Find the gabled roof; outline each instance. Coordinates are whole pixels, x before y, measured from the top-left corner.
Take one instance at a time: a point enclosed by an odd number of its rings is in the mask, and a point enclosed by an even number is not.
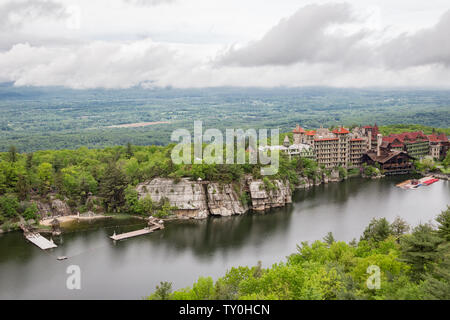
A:
[[[314,130],[309,130],[311,131],[307,131],[306,134],[306,135],[310,136],[314,136],[316,133],[316,131]]]
[[[297,126],[293,131],[293,133],[305,133],[305,130],[297,124]]]
[[[340,140],[337,138],[316,138],[318,139],[314,139],[314,141],[327,141],[336,140]]]
[[[336,134],[346,134],[350,133],[349,130],[346,129],[342,127],[339,128],[332,131],[332,132]]]
[[[377,153],[373,151],[367,152],[367,156],[372,160],[379,163],[383,164],[385,163],[394,157],[399,156],[397,155],[403,154],[407,156],[407,157],[411,159],[416,159],[404,151],[391,150],[393,151],[384,152],[379,156],[377,156]]]

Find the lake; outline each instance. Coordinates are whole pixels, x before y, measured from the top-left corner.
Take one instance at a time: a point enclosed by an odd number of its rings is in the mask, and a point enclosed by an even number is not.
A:
[[[142,222],[136,219],[111,220],[77,223],[70,226],[60,239],[55,239],[58,248],[45,252],[26,241],[21,232],[16,232],[0,235],[0,299],[139,299],[151,293],[160,281],[172,281],[175,289],[190,285],[200,276],[211,276],[215,279],[224,274],[231,266],[246,265],[256,265],[260,259],[264,267],[283,260],[286,256],[296,251],[296,245],[304,241],[321,240],[330,230],[337,240],[349,241],[360,236],[373,217],[386,217],[391,223],[398,215],[414,226],[419,223],[432,221],[450,202],[450,181],[440,181],[428,187],[421,187],[415,190],[396,189],[395,184],[407,178],[403,176],[378,180],[350,179],[344,182],[318,186],[308,190],[299,190],[294,193],[292,205],[265,213],[250,213],[242,216],[216,217],[198,221],[189,220],[168,222],[165,229],[152,234],[115,243],[107,237],[114,233],[142,228]],[[78,265],[81,271],[81,290],[70,290],[66,289],[67,269],[71,265]],[[69,260],[57,261],[56,256],[67,255]]]

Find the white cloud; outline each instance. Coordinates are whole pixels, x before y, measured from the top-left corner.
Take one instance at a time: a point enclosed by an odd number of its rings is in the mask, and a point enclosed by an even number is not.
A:
[[[142,6],[154,6],[164,4],[168,4],[173,3],[178,0],[124,0],[124,2],[135,5]]]
[[[362,58],[366,60],[370,52],[361,42],[367,34],[363,31],[359,31],[353,34],[348,35],[335,32],[329,33],[329,27],[355,22],[357,18],[353,15],[350,5],[345,3],[331,3],[323,5],[309,5],[302,8],[289,18],[283,19],[274,27],[265,34],[262,39],[249,44],[239,49],[232,48],[219,59],[219,63],[223,64],[247,66],[276,65],[287,65],[302,62],[308,62],[312,63],[323,62],[334,63],[338,61],[355,63]]]
[[[8,1],[0,6],[0,30],[7,31],[14,29],[20,28],[25,22],[29,22],[33,20],[45,18],[54,18],[59,19],[68,17],[64,7],[60,4],[54,1],[38,0],[33,0],[19,1],[15,1]]]
[[[41,34],[0,33],[0,64],[0,81],[11,81],[18,85],[60,85],[75,88],[124,88],[137,85],[150,86],[198,87],[221,86],[300,86],[321,85],[341,87],[388,86],[438,86],[450,88],[449,66],[450,62],[450,49],[446,34],[450,27],[450,13],[446,12],[434,25],[407,33],[391,35],[386,28],[369,29],[353,6],[340,4],[308,5],[273,26],[258,40],[239,47],[230,48],[225,44],[195,42],[191,44],[173,43],[162,40],[153,42],[149,37],[141,40],[120,41],[70,37],[66,38],[51,34],[46,38]],[[8,20],[8,26],[18,29],[27,20],[19,19],[20,23]],[[41,17],[34,6],[32,17]],[[166,12],[170,12],[170,8],[157,7]],[[61,9],[54,9],[56,19]],[[20,11],[27,17],[29,11]],[[39,4],[50,2],[37,0]],[[378,12],[379,17],[383,16],[382,10]],[[10,17],[2,11],[3,17]],[[22,1],[22,5],[31,1]]]
[[[412,66],[419,66],[433,64],[441,64],[446,67],[450,67],[450,10],[447,10],[441,17],[438,23],[431,28],[423,29],[411,34],[405,33],[395,38],[384,44],[381,48],[381,53],[385,64],[392,68],[404,68]]]
[[[387,69],[397,69],[436,64],[440,64],[446,67],[450,67],[450,43],[448,33],[450,29],[450,10],[443,14],[438,23],[432,27],[424,29],[411,33],[404,33],[386,41],[370,42],[370,38],[383,38],[383,32],[361,29],[352,34],[346,34],[342,32],[329,32],[330,25],[339,30],[339,27],[357,20],[352,13],[350,5],[344,3],[336,4],[312,5],[304,7],[287,19],[282,20],[259,40],[237,49],[233,47],[217,58],[217,65],[259,66],[270,65],[289,65],[297,63],[328,63],[336,65],[345,65],[352,68],[363,66],[368,68],[377,67]]]

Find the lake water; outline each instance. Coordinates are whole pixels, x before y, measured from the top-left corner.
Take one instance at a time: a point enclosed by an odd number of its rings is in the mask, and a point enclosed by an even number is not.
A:
[[[179,221],[166,223],[166,229],[152,234],[119,242],[115,244],[107,237],[115,231],[122,232],[141,228],[140,221],[129,219],[120,222],[129,226],[117,227],[118,221],[98,221],[94,223],[79,223],[57,241],[58,247],[46,253],[26,241],[21,233],[17,232],[0,235],[0,299],[139,299],[151,293],[160,281],[171,281],[176,289],[190,285],[200,276],[211,276],[215,278],[222,276],[231,266],[246,265],[255,265],[260,259],[265,267],[280,261],[288,255],[295,252],[297,243],[321,239],[330,230],[338,240],[349,241],[360,236],[373,217],[386,217],[390,222],[398,215],[413,225],[431,221],[450,203],[450,182],[440,181],[430,186],[412,190],[403,190],[394,186],[406,177],[397,177],[373,181],[356,178],[340,183],[324,185],[295,193],[292,205],[265,213],[254,213],[241,216],[211,218],[200,221]],[[67,290],[66,285],[67,275],[66,270],[69,265],[78,265],[81,270],[81,290]],[[69,260],[57,261],[56,257],[62,255],[68,256]]]

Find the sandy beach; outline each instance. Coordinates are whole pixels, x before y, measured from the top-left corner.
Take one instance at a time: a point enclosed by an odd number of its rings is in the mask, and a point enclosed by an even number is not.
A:
[[[61,216],[56,218],[60,223],[64,223],[73,221],[78,220],[93,220],[111,218],[113,217],[111,216],[100,215],[86,216],[70,215],[68,216]],[[47,218],[40,221],[40,225],[45,226],[51,226],[51,223],[55,218]]]

